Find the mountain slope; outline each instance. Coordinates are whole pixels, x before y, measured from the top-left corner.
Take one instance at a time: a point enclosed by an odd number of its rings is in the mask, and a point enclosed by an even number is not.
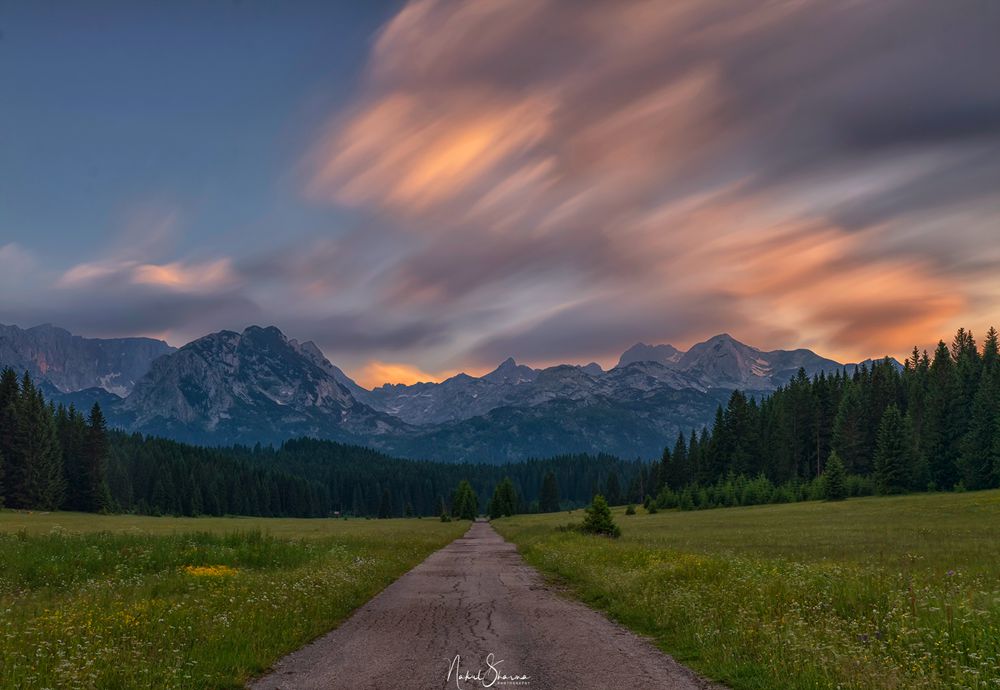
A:
[[[809,376],[823,372],[831,372],[844,368],[840,363],[821,357],[807,349],[765,351],[743,344],[727,334],[722,334],[695,345],[682,356],[677,363],[677,368],[706,387],[769,391],[787,383],[797,372],[799,368],[804,368]]]
[[[569,453],[601,451],[625,458],[655,458],[661,454],[664,446],[674,441],[680,432],[688,433],[711,420],[717,406],[724,403],[730,392],[719,389],[712,391],[661,389],[625,400],[597,396],[582,400],[557,398],[531,406],[505,406],[476,417],[420,430],[411,435],[378,437],[370,440],[375,447],[403,457],[424,458],[452,461],[499,463]]]
[[[301,345],[287,339],[277,328],[250,327],[240,333],[224,331],[201,338],[158,360],[119,407],[119,418],[132,430],[165,435],[176,439],[219,444],[278,441],[297,436],[356,440],[406,428],[398,419],[377,412],[357,401],[346,388],[315,361],[311,353],[303,354]]]
[[[655,362],[666,365],[676,364],[684,353],[670,344],[650,345],[643,343],[638,343],[622,353],[617,366],[621,367],[636,362]]]
[[[102,388],[121,397],[130,393],[136,381],[146,373],[155,359],[175,350],[165,342],[148,338],[125,338],[107,339],[85,338],[48,324],[26,329],[0,324],[0,366],[10,366],[19,372],[28,371],[34,378],[51,384],[58,392],[69,393],[91,388]]]

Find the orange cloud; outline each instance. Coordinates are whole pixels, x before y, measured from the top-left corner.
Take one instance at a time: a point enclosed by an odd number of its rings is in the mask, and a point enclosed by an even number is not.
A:
[[[551,107],[541,98],[527,98],[506,102],[496,95],[476,89],[456,91],[444,97],[443,108],[427,98],[404,92],[391,93],[367,107],[345,123],[338,122],[329,138],[314,154],[315,172],[306,192],[314,198],[331,197],[342,204],[353,205],[376,201],[393,207],[420,210],[451,199],[469,190],[506,161],[539,140],[549,127],[548,117]]]
[[[131,270],[132,283],[153,285],[186,291],[197,291],[217,289],[233,282],[235,278],[229,258],[214,261],[189,265],[179,262],[164,264],[140,264]]]
[[[57,287],[70,288],[105,280],[120,280],[136,285],[149,285],[181,292],[208,292],[234,284],[238,280],[230,259],[225,258],[202,263],[169,262],[164,264],[144,263],[132,260],[107,260],[79,264],[68,269],[56,282]]]
[[[872,356],[905,354],[913,344],[920,344],[947,332],[969,304],[965,294],[954,290],[952,280],[928,259],[913,255],[871,252],[889,228],[877,227],[850,233],[822,219],[796,218],[768,224],[765,199],[755,199],[728,206],[724,204],[712,206],[712,217],[726,229],[705,236],[684,251],[683,262],[690,262],[689,290],[724,288],[747,318],[748,338],[763,346],[783,347],[798,346],[814,347],[827,356],[849,361]],[[782,333],[797,333],[798,342],[762,342],[775,327]],[[694,213],[693,219],[703,220],[701,213]]]

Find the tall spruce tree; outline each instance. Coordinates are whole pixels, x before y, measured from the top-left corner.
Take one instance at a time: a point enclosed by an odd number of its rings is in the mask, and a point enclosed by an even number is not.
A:
[[[29,375],[26,372],[22,380],[20,398],[16,409],[17,423],[13,456],[16,462],[17,474],[13,479],[11,507],[50,510],[58,509],[62,504],[65,493],[65,481],[52,410],[46,405],[41,393],[35,387]]]
[[[924,437],[921,446],[927,461],[932,482],[940,490],[951,490],[958,481],[959,430],[965,425],[960,419],[963,407],[959,398],[960,388],[952,355],[944,341],[940,341],[935,351],[928,373],[928,392],[924,417]]]
[[[1000,460],[993,443],[1000,429],[1000,354],[998,350],[998,333],[992,327],[985,338],[979,378],[971,403],[968,429],[961,443],[960,471],[963,484],[969,489],[982,489],[996,486],[994,470]],[[967,352],[964,358],[969,359]]]
[[[82,462],[82,476],[84,488],[82,495],[84,511],[97,512],[110,509],[110,497],[107,484],[107,467],[108,445],[106,422],[100,406],[95,402],[89,413],[81,450]],[[195,515],[200,511],[200,497],[195,496],[197,487],[193,487],[187,505],[188,514]]]
[[[556,512],[560,509],[560,501],[558,484],[554,472],[550,470],[545,474],[540,488],[539,507],[539,511],[543,513]]]
[[[67,489],[64,508],[69,510],[84,511],[90,510],[86,497],[88,485],[85,468],[86,463],[84,450],[87,432],[86,423],[81,415],[72,404],[68,409],[60,408],[56,417],[56,425],[65,477],[67,481]]]
[[[453,495],[452,506],[452,515],[460,519],[469,520],[475,520],[479,513],[479,507],[478,498],[470,483],[466,480],[461,480]]]
[[[495,488],[494,493],[488,507],[488,512],[491,519],[514,515],[517,511],[518,500],[516,491],[512,481],[509,477],[505,477]]]
[[[832,444],[848,471],[861,474],[869,473],[872,463],[865,453],[865,426],[867,422],[862,408],[860,395],[857,386],[852,382],[848,382],[841,400],[833,424]]]
[[[622,502],[621,488],[620,481],[616,472],[612,471],[607,478],[605,486],[605,494],[609,503],[613,505],[616,505]]]
[[[893,404],[884,413],[878,429],[875,462],[875,478],[877,491],[881,494],[904,493],[910,487],[913,464],[912,436],[905,419],[897,406]]]
[[[11,480],[9,471],[6,465],[11,457],[14,446],[14,438],[17,424],[16,419],[16,407],[19,397],[19,385],[17,375],[11,367],[5,367],[0,374],[0,501],[7,499]]]

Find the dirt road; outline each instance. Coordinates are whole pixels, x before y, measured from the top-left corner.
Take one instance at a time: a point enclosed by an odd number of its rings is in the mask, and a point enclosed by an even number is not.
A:
[[[533,690],[571,689],[652,688],[691,690],[712,687],[647,642],[611,622],[597,612],[554,593],[516,551],[485,522],[476,522],[464,537],[437,552],[375,597],[335,630],[279,662],[272,673],[250,684],[254,690],[291,689],[417,689],[529,688]]]

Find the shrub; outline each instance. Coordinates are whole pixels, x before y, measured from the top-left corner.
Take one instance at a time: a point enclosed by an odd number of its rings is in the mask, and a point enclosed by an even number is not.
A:
[[[634,515],[636,514],[636,510],[634,505],[630,503],[629,503],[626,509],[625,514],[625,515],[629,516]]]

